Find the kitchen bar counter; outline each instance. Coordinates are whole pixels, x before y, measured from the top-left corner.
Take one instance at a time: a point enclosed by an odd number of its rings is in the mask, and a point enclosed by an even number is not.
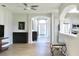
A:
[[[70,56],[79,56],[79,50],[78,52],[79,48],[79,35],[70,34],[66,33],[59,33],[59,36],[60,34],[62,41],[63,39],[65,43],[67,48],[67,55]]]
[[[59,34],[64,35],[72,37],[77,37],[77,35],[73,34],[65,33],[61,33]]]

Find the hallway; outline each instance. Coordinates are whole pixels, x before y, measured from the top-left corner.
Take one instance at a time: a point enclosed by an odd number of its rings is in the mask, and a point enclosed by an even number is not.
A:
[[[0,52],[0,56],[51,56],[50,47],[48,43],[35,43],[37,44],[34,43],[32,44],[13,44],[13,45],[9,47],[9,49],[1,53]]]
[[[38,37],[37,42],[38,43],[48,43],[49,41],[50,40],[46,37]]]

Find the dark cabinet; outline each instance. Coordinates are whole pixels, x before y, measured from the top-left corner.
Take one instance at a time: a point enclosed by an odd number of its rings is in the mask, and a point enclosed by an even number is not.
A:
[[[35,31],[33,31],[32,34],[32,41],[37,41],[38,33]]]
[[[28,33],[26,32],[13,32],[13,43],[28,43]]]

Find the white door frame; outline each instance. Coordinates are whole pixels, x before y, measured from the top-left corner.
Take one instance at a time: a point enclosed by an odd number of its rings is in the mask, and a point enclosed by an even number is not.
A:
[[[50,32],[51,27],[51,23],[50,25],[51,19],[51,15],[50,17],[46,16],[42,16],[45,17],[46,17],[48,21],[48,26],[47,24],[48,28],[48,38],[50,43],[51,39],[51,35],[50,37],[51,34],[51,30]],[[31,22],[32,20],[32,18],[34,17],[31,17]],[[31,39],[32,43],[35,43],[32,41]],[[33,16],[35,17],[36,17],[38,16]],[[40,17],[40,16],[39,15],[39,17]],[[32,27],[32,24],[31,25]],[[32,30],[31,31],[32,33]]]

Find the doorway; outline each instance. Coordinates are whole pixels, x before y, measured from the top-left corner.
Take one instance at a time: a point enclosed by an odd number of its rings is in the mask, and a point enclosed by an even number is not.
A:
[[[49,31],[50,33],[49,29],[50,31],[49,26],[50,28],[49,21],[50,19],[47,17],[43,16],[40,16],[32,18],[32,33],[35,32],[37,32],[37,40],[32,42],[43,43],[45,43],[50,41],[50,37],[49,39],[50,34]],[[33,35],[32,34],[32,36],[33,36]]]
[[[39,20],[38,23],[38,42],[47,42],[47,34],[48,36],[47,32],[47,28],[48,30],[47,25],[47,20]]]

